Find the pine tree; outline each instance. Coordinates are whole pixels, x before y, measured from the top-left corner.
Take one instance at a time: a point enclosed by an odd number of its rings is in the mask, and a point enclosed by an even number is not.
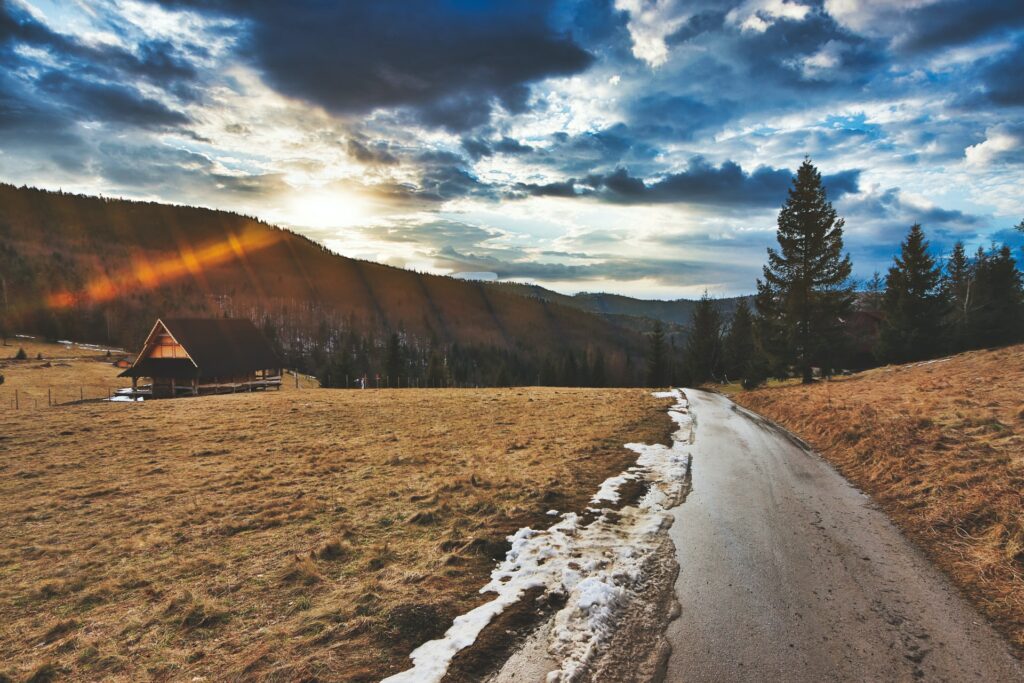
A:
[[[404,365],[401,340],[397,332],[393,332],[389,337],[386,351],[385,366],[385,373],[391,386],[399,386],[400,378],[404,374]]]
[[[894,265],[889,269],[882,309],[884,318],[880,333],[879,354],[885,361],[899,363],[933,357],[941,351],[943,338],[942,321],[946,313],[946,304],[940,288],[942,270],[928,253],[929,245],[919,224],[914,224],[901,245],[900,255],[894,258]]]
[[[592,384],[595,387],[605,387],[607,383],[604,352],[599,348],[595,353],[594,361],[591,372]]]
[[[874,312],[881,311],[885,288],[885,282],[880,273],[876,269],[870,279],[865,282],[862,298],[862,307],[866,310]]]
[[[1024,291],[1021,274],[1017,269],[1010,247],[1004,245],[986,254],[980,248],[975,266],[976,278],[976,292],[974,312],[970,327],[974,345],[988,347],[1014,343],[1024,338]]]
[[[580,385],[580,378],[578,365],[574,354],[571,350],[567,352],[563,362],[560,386],[577,387]]]
[[[648,338],[647,361],[647,386],[653,387],[664,386],[668,377],[668,370],[665,334],[663,325],[660,320],[655,320],[652,330]]]
[[[821,175],[808,158],[800,167],[777,220],[779,250],[768,248],[768,264],[763,268],[764,280],[758,280],[757,308],[761,327],[765,335],[762,341],[778,359],[793,366],[806,383],[812,380],[812,365],[823,360],[840,343],[842,332],[840,320],[851,309],[853,298],[849,278],[852,268],[849,256],[843,254],[843,219],[838,218],[821,183]]]
[[[716,380],[721,376],[722,364],[722,341],[721,336],[722,320],[716,304],[705,292],[695,307],[691,318],[690,331],[684,351],[684,363],[689,382],[696,386],[712,380]]]
[[[542,386],[556,386],[558,383],[558,374],[550,354],[547,354],[542,363],[539,379],[539,384]]]
[[[730,381],[740,381],[748,379],[755,361],[756,349],[754,334],[754,322],[752,314],[746,299],[740,299],[731,321],[724,342],[724,368],[726,376]]]
[[[972,289],[973,281],[973,268],[966,255],[963,243],[958,241],[955,245],[947,261],[942,286],[942,293],[947,305],[946,330],[948,341],[947,348],[953,352],[960,352],[968,347],[970,337],[971,309],[973,305]]]

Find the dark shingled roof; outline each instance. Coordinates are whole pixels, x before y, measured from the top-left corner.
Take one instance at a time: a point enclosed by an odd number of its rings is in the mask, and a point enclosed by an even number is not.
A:
[[[169,318],[160,320],[169,332],[182,346],[198,367],[198,371],[188,359],[142,359],[120,376],[150,377],[157,376],[162,377],[203,378],[226,377],[245,374],[258,370],[282,368],[282,363],[265,338],[249,319],[205,318]],[[181,363],[187,364],[187,370]]]

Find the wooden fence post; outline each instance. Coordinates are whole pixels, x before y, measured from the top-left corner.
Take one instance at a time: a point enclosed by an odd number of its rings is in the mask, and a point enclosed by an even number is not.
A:
[[[17,388],[15,391],[15,408],[16,410],[20,408],[19,401],[19,391]]]
[[[51,387],[48,386],[48,406],[52,406],[52,400]]]

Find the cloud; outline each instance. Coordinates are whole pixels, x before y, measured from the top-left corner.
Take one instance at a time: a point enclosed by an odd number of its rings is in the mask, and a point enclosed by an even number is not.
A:
[[[549,77],[580,72],[590,65],[594,58],[567,35],[554,31],[549,18],[553,3],[543,1],[494,4],[459,2],[411,3],[400,0],[311,4],[299,9],[287,3],[232,0],[210,2],[167,0],[166,4],[191,6],[243,19],[250,32],[240,49],[262,70],[268,82],[280,92],[320,105],[339,115],[360,115],[379,108],[410,108],[425,124],[463,131],[485,123],[496,103],[512,112],[524,110],[530,83]]]
[[[1018,126],[1006,124],[1000,124],[986,129],[986,138],[983,142],[967,147],[964,151],[964,158],[967,165],[974,167],[985,167],[1000,163],[1024,163],[1024,126]]]
[[[903,0],[897,3],[886,0],[825,0],[823,9],[839,23],[850,30],[865,35],[887,38],[895,48],[906,53],[928,52],[971,42],[984,37],[1017,29],[1024,25],[1024,4],[999,0]]]
[[[747,0],[739,6],[729,11],[726,16],[726,23],[739,27],[743,31],[750,31],[763,33],[777,21],[781,20],[796,21],[802,21],[811,12],[811,7],[795,0]]]
[[[568,282],[607,281],[625,282],[641,280],[651,280],[658,283],[680,286],[706,283],[710,272],[715,271],[715,276],[721,276],[723,271],[733,271],[728,266],[716,268],[698,260],[642,258],[625,258],[606,255],[594,255],[591,263],[577,264],[541,262],[531,258],[524,258],[520,260],[504,260],[495,256],[463,253],[447,246],[438,251],[433,258],[435,267],[461,272],[466,271],[494,273],[498,279],[520,279]]]
[[[39,88],[75,110],[80,120],[104,122],[158,128],[184,125],[190,121],[189,117],[180,111],[173,110],[161,102],[144,96],[134,88],[120,84],[99,82],[79,79],[54,71],[44,75],[36,82]]]
[[[347,143],[347,150],[350,156],[363,163],[378,165],[391,165],[399,163],[399,159],[388,150],[386,144],[378,144],[368,145],[361,141],[355,138],[350,138]]]
[[[748,172],[735,162],[727,161],[716,167],[701,156],[691,158],[685,170],[648,180],[633,176],[623,167],[605,175],[593,174],[580,179],[542,185],[520,184],[517,189],[533,196],[592,197],[619,204],[685,203],[690,204],[745,207],[750,206],[778,206],[783,202],[794,175],[790,170],[762,166]],[[849,193],[857,192],[860,174],[860,170],[852,169],[823,177],[823,182],[831,198],[835,199]]]
[[[998,55],[987,63],[981,70],[979,76],[985,87],[985,95],[990,102],[1003,106],[1017,106],[1024,105],[1024,52],[1024,37],[1014,47]]]
[[[660,66],[668,60],[669,54],[666,38],[688,22],[692,15],[686,13],[675,0],[615,0],[615,8],[629,15],[627,26],[632,42],[632,53],[636,58],[645,62],[654,67]]]

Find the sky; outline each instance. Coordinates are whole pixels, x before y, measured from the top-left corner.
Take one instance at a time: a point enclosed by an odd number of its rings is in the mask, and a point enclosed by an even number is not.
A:
[[[1006,0],[775,0],[691,1],[658,0],[286,2],[251,0],[0,0],[0,180],[18,185],[212,207],[252,215],[308,235],[343,255],[436,273],[537,283],[563,292],[608,291],[652,299],[753,292],[792,174],[806,156],[821,170],[829,197],[845,221],[846,244],[859,279],[885,269],[912,223],[920,222],[939,257],[960,239],[972,249],[996,241],[1021,242],[1012,229],[1024,216],[1024,3]]]

